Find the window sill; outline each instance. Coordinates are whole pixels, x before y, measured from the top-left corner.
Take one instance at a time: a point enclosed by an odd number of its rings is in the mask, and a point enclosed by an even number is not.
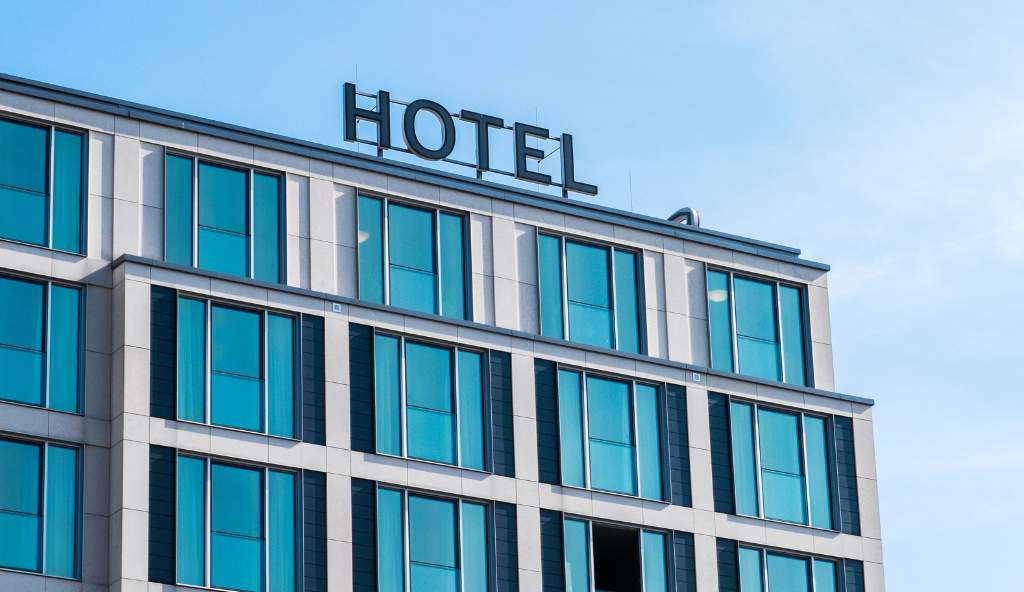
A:
[[[42,572],[25,570],[14,568],[0,566],[0,573],[4,572],[25,575],[35,576],[54,579],[63,581],[80,582],[82,578],[75,577],[71,577],[46,574]]]
[[[796,527],[820,533],[824,533],[838,535],[843,534],[840,530],[817,527],[806,524],[799,523],[776,519],[755,516],[736,514],[727,514],[730,516],[734,516],[747,519],[759,521],[764,523],[782,526]]]
[[[649,498],[645,498],[640,496],[604,490],[599,489],[560,484],[547,484],[567,490],[585,492],[592,494],[594,493],[612,496],[625,499],[634,500],[642,502],[649,502],[665,506],[671,506],[671,501]]]
[[[232,427],[219,425],[210,423],[205,423],[177,418],[170,421],[192,426],[198,426],[213,429],[225,430],[230,432],[255,436],[265,437],[288,442],[301,443],[304,441],[297,438],[276,435],[265,432],[259,432]]]
[[[84,412],[73,412],[50,408],[40,405],[4,399],[0,399],[0,403],[5,404],[13,405],[21,407],[35,409],[47,412],[58,413],[65,415],[76,417],[84,417]]]
[[[441,462],[396,455],[392,454],[376,451],[371,454],[385,458],[406,461],[412,463],[417,463],[435,467],[441,467],[461,471],[466,471],[484,476],[491,476],[495,474],[490,471],[455,465]]]
[[[87,255],[81,252],[76,252],[59,249],[44,245],[22,241],[4,237],[0,237],[0,243],[9,243],[38,249],[52,253],[67,255],[84,259]]]

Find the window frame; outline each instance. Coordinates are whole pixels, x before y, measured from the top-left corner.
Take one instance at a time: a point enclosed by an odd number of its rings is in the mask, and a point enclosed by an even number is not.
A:
[[[583,245],[605,249],[608,256],[608,271],[607,278],[609,289],[612,336],[612,344],[610,349],[620,352],[620,344],[617,314],[618,298],[616,283],[615,251],[620,251],[634,255],[636,259],[636,287],[638,339],[638,351],[635,355],[647,355],[648,351],[645,280],[645,272],[643,262],[643,250],[621,246],[601,240],[553,231],[540,227],[536,227],[534,246],[536,254],[535,263],[537,274],[536,290],[537,304],[538,334],[542,335],[540,329],[542,314],[543,299],[540,277],[540,245],[541,235],[557,239],[559,244],[561,295],[562,337],[544,336],[590,347],[600,347],[572,340],[569,321],[567,255],[566,242],[570,241]]]
[[[832,415],[779,405],[772,403],[765,404],[759,401],[720,393],[726,397],[730,430],[729,446],[730,462],[730,477],[734,480],[732,490],[734,515],[757,519],[775,523],[799,526],[825,532],[836,533],[840,532],[840,522],[838,502],[838,461],[836,447],[834,443],[834,428]],[[764,516],[763,487],[758,409],[763,409],[797,416],[804,500],[804,508],[807,518],[807,524],[769,517]],[[752,414],[752,431],[754,442],[754,470],[758,509],[758,515],[752,516],[735,512],[737,505],[735,479],[735,469],[733,465],[732,411],[731,407],[733,402],[750,405]],[[828,529],[812,525],[810,490],[805,422],[805,416],[824,420],[826,438],[828,467],[830,512],[832,527]]]
[[[555,402],[556,416],[560,418],[558,383],[559,372],[563,370],[579,374],[581,379],[580,387],[583,448],[584,487],[564,483],[561,473],[561,464],[559,464],[559,487],[638,499],[671,506],[668,484],[670,473],[667,434],[667,383],[639,379],[600,371],[596,372],[574,365],[555,362]],[[587,381],[588,375],[606,380],[628,383],[632,419],[631,424],[631,443],[633,450],[635,495],[591,487],[590,469],[589,404]],[[662,496],[666,499],[656,499],[641,496],[641,479],[636,400],[636,384],[654,388],[657,394],[659,418],[658,422],[661,486]],[[561,463],[561,446],[562,436],[559,428],[559,463]]]
[[[389,218],[389,204],[394,204],[431,213],[433,246],[432,253],[435,269],[435,287],[434,292],[436,304],[434,313],[419,313],[443,316],[441,255],[440,218],[441,213],[457,216],[463,220],[463,235],[462,246],[464,315],[461,320],[473,321],[472,251],[471,222],[470,214],[441,204],[428,204],[405,198],[392,196],[386,193],[358,188],[356,192],[356,232],[358,236],[359,217],[359,198],[364,197],[378,199],[381,203],[381,247],[382,267],[381,271],[383,302],[383,306],[391,306],[390,261],[389,235],[390,231]],[[357,235],[356,250],[356,299],[362,303],[369,302],[361,298],[361,275],[359,267],[359,243]],[[454,319],[458,317],[446,317]]]
[[[177,157],[190,160],[192,167],[191,192],[192,218],[190,226],[191,234],[191,268],[214,273],[226,273],[199,268],[199,164],[206,164],[245,173],[246,177],[246,249],[247,259],[245,276],[226,275],[258,281],[255,277],[254,205],[255,195],[255,174],[261,174],[275,177],[278,181],[278,235],[276,239],[279,266],[277,284],[285,284],[287,280],[287,222],[286,173],[269,168],[237,162],[222,158],[164,146],[163,151],[162,169],[163,209],[163,256],[166,261],[168,233],[167,200],[167,162],[169,157]]]
[[[759,553],[761,565],[762,590],[753,592],[762,592],[768,589],[769,583],[768,575],[767,558],[768,554],[806,561],[809,586],[809,592],[815,592],[816,586],[814,575],[814,561],[826,561],[831,563],[835,566],[836,590],[844,590],[843,581],[843,559],[814,553],[803,553],[790,550],[784,550],[736,541],[737,557],[740,549],[754,550]],[[739,569],[738,560],[736,569]]]
[[[659,534],[665,537],[665,550],[666,582],[672,583],[671,575],[674,570],[674,555],[672,551],[672,531],[659,527],[620,522],[590,516],[586,516],[564,512],[560,512],[562,521],[561,525],[564,538],[564,524],[566,520],[571,520],[585,523],[587,528],[587,544],[589,568],[588,576],[589,584],[589,592],[596,592],[593,528],[595,523],[602,526],[633,531],[637,533],[637,550],[639,563],[641,570],[641,591],[646,582],[644,576],[643,534],[645,531]],[[569,586],[568,575],[564,572],[565,552],[565,547],[563,538],[562,552],[563,570],[563,586]]]
[[[398,358],[401,447],[401,455],[380,451],[377,441],[376,423],[374,427],[374,454],[392,458],[397,458],[447,467],[452,467],[484,474],[493,474],[492,441],[493,413],[490,394],[490,352],[486,349],[446,342],[429,337],[405,334],[372,326],[371,347],[372,358],[376,364],[376,337],[383,336],[398,339]],[[406,365],[406,351],[405,344],[410,341],[418,344],[446,349],[452,354],[451,377],[452,381],[454,463],[450,464],[439,461],[408,456],[408,439]],[[461,422],[459,417],[460,403],[459,392],[458,351],[464,351],[481,355],[481,378],[483,422],[484,468],[480,469],[461,465]],[[377,382],[376,369],[374,366],[373,378],[374,405],[376,406],[376,393]],[[376,421],[376,407],[374,411],[374,421]]]
[[[36,571],[0,566],[0,572],[9,572],[29,574],[70,581],[82,581],[85,503],[83,499],[85,474],[84,469],[84,460],[85,444],[69,443],[0,431],[0,439],[21,443],[41,446],[43,449],[40,461],[40,471],[41,481],[38,486],[38,498],[41,511],[40,515],[39,558],[40,569]],[[46,529],[47,512],[46,514],[49,450],[51,446],[76,450],[76,484],[75,535],[74,546],[75,550],[74,569],[75,575],[71,577],[46,573]]]
[[[43,395],[43,403],[39,405],[0,398],[0,404],[10,404],[45,410],[52,412],[81,416],[85,414],[86,393],[85,388],[85,365],[87,330],[87,291],[83,285],[54,278],[43,277],[4,270],[0,272],[0,277],[12,280],[43,285],[43,332],[44,340],[42,377]],[[51,337],[50,333],[51,317],[52,285],[78,290],[79,304],[78,319],[77,362],[76,381],[77,391],[76,412],[50,408],[50,367]]]
[[[302,557],[304,546],[304,514],[303,503],[305,488],[302,469],[252,463],[237,459],[206,455],[190,451],[175,450],[174,464],[175,475],[174,518],[177,529],[178,511],[178,475],[179,459],[183,457],[202,461],[204,465],[203,501],[204,513],[204,584],[200,586],[178,582],[177,568],[174,575],[174,586],[224,592],[238,592],[232,589],[212,587],[212,465],[216,463],[225,466],[260,471],[262,501],[260,514],[261,524],[261,538],[264,570],[260,573],[263,584],[261,592],[268,592],[270,583],[269,572],[270,563],[269,556],[269,471],[276,471],[293,475],[295,479],[295,503],[294,507],[295,527],[295,580],[297,588],[301,588],[305,567]],[[177,567],[179,548],[175,540],[174,549],[174,562]]]
[[[303,429],[302,354],[302,313],[232,301],[214,296],[197,294],[175,288],[175,337],[177,342],[180,325],[180,303],[182,298],[203,302],[205,319],[204,334],[204,405],[205,423],[180,417],[178,404],[179,366],[178,351],[175,349],[175,421],[250,434],[256,434],[289,441],[301,442]],[[260,325],[261,409],[263,429],[258,431],[212,423],[212,345],[213,341],[212,310],[214,305],[260,315]],[[292,354],[293,366],[294,436],[290,437],[270,433],[268,408],[269,398],[268,381],[269,377],[268,342],[267,336],[268,328],[267,316],[272,314],[293,319],[293,343]]]
[[[76,127],[5,111],[0,111],[0,120],[46,130],[46,202],[45,213],[46,239],[45,244],[38,244],[0,236],[0,241],[26,245],[81,257],[87,257],[88,236],[89,152],[90,133],[88,129]],[[70,251],[53,247],[53,210],[55,171],[55,144],[54,137],[57,131],[77,135],[81,138],[81,164],[79,199],[79,251]]]

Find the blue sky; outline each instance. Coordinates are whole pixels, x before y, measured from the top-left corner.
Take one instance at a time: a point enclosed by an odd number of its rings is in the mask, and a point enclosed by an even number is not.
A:
[[[340,84],[348,80],[404,98],[432,98],[452,109],[466,108],[575,134],[577,178],[600,185],[599,203],[663,217],[683,205],[699,207],[706,227],[801,247],[806,257],[831,263],[831,308],[838,390],[876,398],[875,416],[887,580],[890,590],[1003,590],[1019,562],[1024,466],[1020,380],[1011,377],[1024,352],[1018,338],[1024,324],[1024,4],[1008,2],[633,2],[478,2],[210,2],[138,3],[21,3],[5,6],[0,31],[0,71],[330,144],[340,144]]]

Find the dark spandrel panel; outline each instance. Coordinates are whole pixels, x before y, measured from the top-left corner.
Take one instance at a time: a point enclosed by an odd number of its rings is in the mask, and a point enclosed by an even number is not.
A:
[[[667,402],[667,418],[669,457],[669,479],[671,491],[671,504],[692,507],[691,476],[688,437],[688,424],[685,388],[681,386],[672,384],[666,386]]]
[[[563,529],[562,513],[549,510],[540,510],[542,587],[543,592],[564,592],[564,579]]]
[[[561,485],[560,464],[559,426],[557,400],[557,369],[553,362],[535,358],[534,363],[537,427],[538,471],[540,482]]]
[[[860,536],[861,531],[860,522],[859,499],[857,487],[856,466],[853,426],[852,419],[848,417],[837,416],[833,417],[833,431],[835,440],[837,489],[839,500],[839,515],[841,532]]]
[[[518,573],[517,513],[515,504],[494,502],[494,533],[495,547],[494,552],[496,592],[515,592],[519,591]]]
[[[512,386],[511,375],[511,355],[507,352],[491,351],[489,355],[492,429],[492,465],[494,474],[510,477],[515,477],[515,453]]]
[[[692,533],[678,532],[673,532],[671,537],[672,543],[672,573],[671,581],[675,582],[674,592],[697,592],[694,540]]]
[[[353,545],[352,543],[353,592],[377,592],[376,522],[375,484],[371,481],[354,478],[351,480],[352,494],[352,506],[351,510]]]
[[[350,323],[349,328],[350,388],[350,433],[352,450],[375,453],[374,384],[373,331],[371,327]]]
[[[175,290],[158,286],[151,286],[151,324],[150,415],[166,419],[176,419],[176,385],[177,313],[177,296]]]
[[[158,446],[150,446],[149,523],[149,581],[170,584],[175,583],[175,510],[176,490],[175,477],[176,453],[175,449]]]
[[[863,563],[859,561],[847,559],[843,561],[843,572],[842,577],[844,585],[843,590],[846,592],[865,592],[865,583]]]
[[[727,396],[716,393],[709,393],[709,419],[714,503],[716,512],[731,514],[735,514],[735,504],[733,488],[733,480],[730,443],[729,401]]]
[[[322,472],[303,470],[303,592],[327,592],[327,522],[326,475]]]
[[[325,342],[324,319],[318,316],[302,315],[301,345],[302,349],[302,421],[303,441],[322,445],[326,443],[325,432]]]
[[[719,592],[741,592],[740,587],[738,553],[737,543],[732,540],[718,538],[716,542],[716,549],[718,564],[718,570]]]

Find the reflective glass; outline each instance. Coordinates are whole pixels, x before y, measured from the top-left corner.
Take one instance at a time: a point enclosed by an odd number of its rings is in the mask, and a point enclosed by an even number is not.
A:
[[[179,456],[177,460],[177,488],[176,511],[177,516],[176,541],[176,558],[177,582],[185,584],[203,586],[205,579],[205,535],[206,461],[196,458]]]
[[[487,506],[482,504],[462,502],[461,509],[462,537],[461,535],[462,559],[463,591],[487,592],[489,588],[488,577],[488,546],[487,523]]]
[[[831,499],[831,492],[829,474],[829,457],[825,419],[818,417],[804,416],[808,484],[811,520],[810,524],[815,527],[829,529],[833,527]]]
[[[11,440],[0,439],[0,474],[5,475],[4,484],[0,489],[0,541],[0,566],[37,572],[40,568],[40,544],[39,535],[41,520],[40,504],[42,477],[41,473],[42,449],[41,445]]]
[[[810,584],[808,574],[808,561],[805,559],[771,553],[767,553],[768,592],[810,592]]]
[[[836,566],[835,562],[826,560],[814,559],[813,562],[814,592],[837,592],[837,587]]]
[[[263,501],[262,470],[212,463],[211,474],[210,540],[211,544],[211,585],[215,587],[252,592],[261,591],[263,579],[263,521],[262,513]]]
[[[765,517],[807,524],[798,415],[761,408],[758,412],[758,429],[759,433],[762,488]]]
[[[737,341],[739,361],[739,371],[744,374],[775,380],[780,379],[778,344],[776,329],[776,313],[774,287],[770,283],[739,277],[734,278]]]
[[[199,231],[199,268],[231,274],[245,276],[248,272],[248,174],[244,171],[201,162],[199,166],[199,213],[198,217]]]
[[[212,322],[211,337],[211,423],[255,431],[262,431],[262,396],[261,313],[213,305],[211,309]]]
[[[634,353],[640,353],[640,327],[639,323],[640,313],[639,309],[637,259],[636,254],[626,251],[614,250],[615,266],[615,309],[617,332],[617,349]]]
[[[437,312],[436,282],[434,243],[434,213],[393,203],[388,203],[388,248],[390,283],[389,290],[391,305],[431,313]]]
[[[590,483],[593,488],[630,494],[636,494],[636,478],[633,448],[632,413],[628,383],[587,376],[586,380],[587,390],[587,408],[590,461]]]
[[[583,436],[583,426],[581,378],[579,373],[565,370],[558,370],[558,394],[559,436],[561,479],[563,484],[581,487],[585,487]]]
[[[187,298],[178,298],[177,355],[177,394],[178,418],[189,421],[206,422],[205,386],[206,376],[206,302]]]
[[[44,300],[46,285],[39,283],[23,281],[0,276],[0,399],[38,405],[44,404],[43,390]]]
[[[77,253],[82,251],[81,237],[82,225],[82,165],[83,135],[57,130],[54,137],[54,162],[52,244],[54,249]]]
[[[735,503],[737,514],[752,516],[759,516],[755,452],[755,446],[753,416],[753,410],[751,405],[744,403],[730,402],[731,442]]]
[[[295,437],[295,345],[294,341],[295,333],[295,318],[274,314],[267,314],[267,379],[268,429],[270,434],[286,437]]]
[[[45,194],[47,190],[46,184],[48,161],[47,150],[48,129],[4,119],[0,119],[0,185]]]
[[[408,427],[407,442],[409,456],[451,464],[455,462],[452,369],[452,353],[450,349],[407,341],[405,346],[407,414]]]
[[[737,336],[737,342],[739,361],[739,373],[772,380],[779,380],[778,347],[776,343],[763,341],[742,336]]]
[[[763,579],[762,551],[758,549],[739,547],[738,554],[740,585],[739,592],[763,592],[764,588]]]
[[[409,540],[411,592],[454,592],[458,589],[456,557],[458,553],[456,535],[456,518],[454,502],[409,495]]]
[[[383,269],[382,200],[364,195],[360,195],[358,199],[358,225],[357,240],[358,262],[358,286],[360,299],[372,302],[384,303]]]
[[[78,449],[49,445],[47,449],[46,465],[47,477],[46,481],[45,540],[45,572],[49,575],[71,578],[77,577],[77,547],[78,485]]]
[[[441,313],[445,316],[461,319],[466,318],[465,294],[465,263],[464,220],[462,216],[442,212],[439,213],[440,267],[442,308]]]
[[[79,289],[56,285],[51,285],[50,294],[50,316],[49,393],[49,400],[48,404],[50,408],[73,413],[79,411],[79,362],[80,334]]]
[[[561,239],[549,235],[539,234],[538,239],[538,272],[540,307],[540,333],[546,336],[563,338],[563,308],[562,283]]]
[[[804,332],[800,290],[794,287],[779,285],[779,293],[782,337],[784,357],[783,362],[785,373],[785,381],[790,384],[805,385],[806,379],[804,345]]]
[[[566,258],[567,294],[569,313],[569,337],[572,341],[606,347],[612,347],[612,319],[609,268],[609,250],[605,248],[566,240],[565,244]]]
[[[378,452],[395,455],[402,455],[401,434],[401,414],[399,360],[399,340],[394,337],[376,334],[374,344],[374,366],[376,448]]]
[[[733,372],[733,352],[731,310],[729,283],[729,277],[726,273],[708,270],[707,275],[707,285],[712,368],[719,370]]]
[[[193,237],[192,239],[193,219],[193,163],[191,159],[173,155],[166,155],[165,163],[165,261],[188,266],[192,266]]]
[[[203,269],[240,276],[247,276],[248,244],[246,235],[237,234],[204,227],[200,227],[198,233],[198,246],[199,250],[198,267]]]
[[[281,226],[281,217],[280,179],[276,176],[259,173],[253,173],[253,249],[254,253],[253,274],[255,279],[272,282],[281,282],[280,263],[282,233]]]
[[[378,592],[404,592],[405,584],[404,534],[402,493],[394,490],[377,489],[377,567]]]
[[[665,534],[647,531],[641,531],[641,538],[643,565],[643,592],[669,592],[667,573]]]
[[[3,209],[4,215],[0,217],[0,237],[22,242],[45,246],[47,233],[46,220],[47,198],[45,194],[29,192],[0,185],[0,205]]]
[[[635,384],[636,399],[638,456],[640,464],[639,470],[640,480],[640,496],[652,499],[663,499],[661,446],[658,390],[650,385]]]
[[[590,554],[589,550],[588,523],[580,520],[564,519],[563,524],[565,572],[565,592],[590,592],[589,558]]]
[[[482,357],[479,353],[460,350],[457,352],[458,372],[460,459],[460,466],[482,470],[485,470],[485,435],[484,400],[482,366]]]
[[[268,570],[269,592],[295,592],[296,576],[296,552],[297,548],[296,525],[296,479],[294,473],[272,470],[267,471],[268,486]]]

